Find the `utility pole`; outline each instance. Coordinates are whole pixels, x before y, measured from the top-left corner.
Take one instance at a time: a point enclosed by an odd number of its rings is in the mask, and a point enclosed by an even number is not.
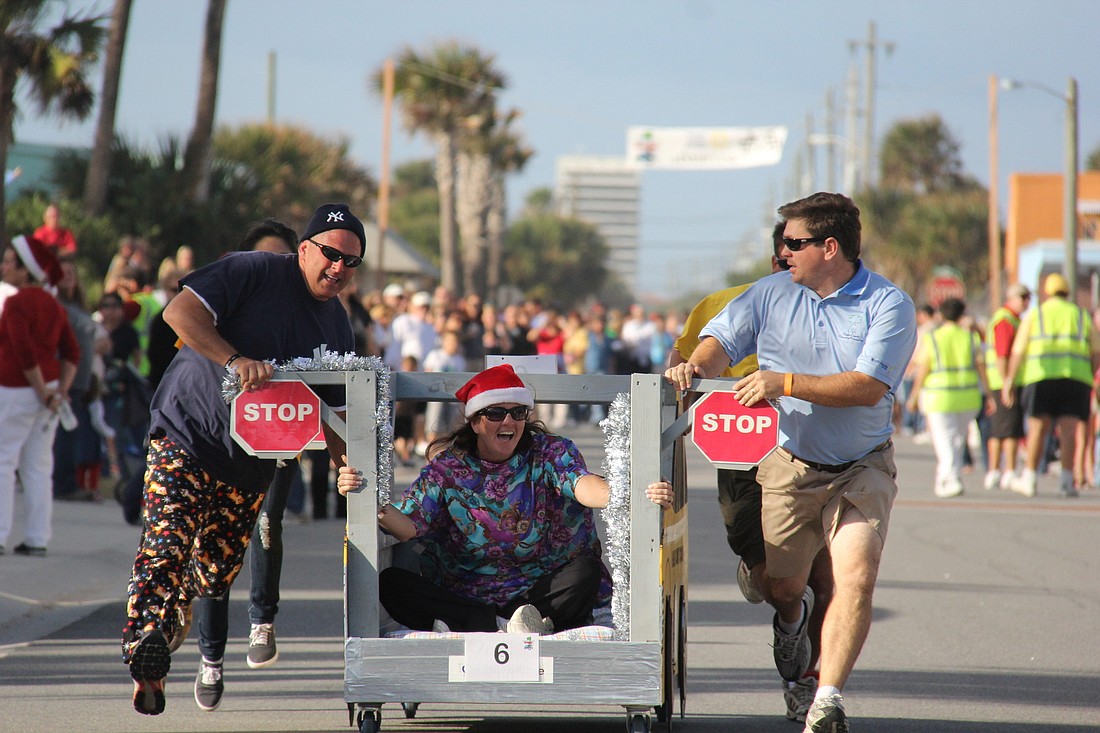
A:
[[[864,127],[861,154],[861,186],[868,189],[874,181],[874,123],[876,76],[876,58],[879,45],[889,55],[894,49],[895,43],[887,41],[881,42],[877,39],[875,21],[869,21],[867,41],[849,41],[849,49],[854,52],[862,46],[866,51],[863,104]]]
[[[856,144],[858,132],[858,102],[857,98],[858,80],[858,69],[855,63],[850,63],[846,88],[845,154],[844,177],[844,193],[850,197],[855,195],[857,187],[863,182],[857,176]]]
[[[1077,277],[1078,244],[1077,223],[1078,175],[1078,90],[1076,78],[1070,77],[1067,86],[1067,93],[1064,99],[1066,106],[1065,122],[1066,126],[1066,149],[1064,191],[1064,220],[1065,236],[1064,271],[1070,290],[1069,296],[1070,302],[1075,303],[1078,288]]]
[[[802,196],[807,196],[813,193],[817,190],[816,157],[812,141],[814,137],[814,123],[812,113],[807,113],[806,118],[806,149],[807,163],[802,185],[803,191]]]
[[[393,98],[394,97],[395,67],[392,58],[388,58],[384,61],[383,70],[382,149],[379,179],[378,210],[377,214],[378,234],[376,269],[376,281],[379,291],[385,284],[384,255],[389,216],[391,125]]]
[[[1002,302],[1001,288],[1002,278],[1002,256],[1000,242],[999,215],[998,158],[998,80],[995,74],[989,76],[989,154],[988,225],[990,308],[991,312],[1000,306]]]
[[[276,111],[276,51],[272,50],[268,54],[267,93],[267,120],[269,124],[274,124]]]
[[[836,162],[835,149],[836,133],[835,128],[834,91],[832,87],[827,87],[825,101],[825,118],[824,122],[825,134],[829,143],[826,147],[826,182],[825,187],[828,192],[836,192]]]

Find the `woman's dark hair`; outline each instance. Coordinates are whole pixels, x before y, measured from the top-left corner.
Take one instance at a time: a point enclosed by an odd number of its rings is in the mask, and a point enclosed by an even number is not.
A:
[[[299,242],[295,231],[281,222],[272,218],[267,218],[260,222],[254,223],[241,239],[238,247],[239,251],[251,251],[260,240],[270,236],[278,238],[286,242],[289,250],[293,252]]]
[[[429,460],[447,449],[454,449],[456,453],[477,456],[477,435],[474,431],[469,421],[464,421],[461,425],[448,434],[440,436],[431,442],[426,451],[426,455]],[[517,444],[516,452],[522,452],[530,448],[533,442],[532,435],[536,433],[549,434],[550,432],[542,421],[535,420],[524,423],[524,429]]]

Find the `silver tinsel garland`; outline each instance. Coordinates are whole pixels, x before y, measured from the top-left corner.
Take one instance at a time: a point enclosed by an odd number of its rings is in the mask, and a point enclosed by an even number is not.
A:
[[[606,557],[613,581],[612,608],[612,617],[616,640],[628,640],[630,616],[629,600],[630,584],[630,404],[627,394],[618,394],[611,405],[607,417],[600,423],[605,439],[604,475],[609,485],[609,501],[600,514],[607,528]]]
[[[374,416],[377,428],[378,444],[377,486],[378,504],[382,506],[390,502],[390,489],[393,482],[393,428],[391,418],[391,408],[390,370],[377,356],[360,356],[353,353],[340,354],[336,352],[318,350],[313,357],[299,357],[280,363],[270,360],[276,372],[339,371],[374,371],[376,376],[376,407]],[[222,383],[222,396],[226,403],[230,403],[240,390],[240,381],[234,369],[228,369]]]

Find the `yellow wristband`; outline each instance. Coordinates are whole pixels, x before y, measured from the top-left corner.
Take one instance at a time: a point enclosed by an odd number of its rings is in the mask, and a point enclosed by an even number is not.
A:
[[[794,375],[791,373],[785,373],[784,378],[784,390],[783,392],[784,396],[791,396],[793,389],[793,379]]]

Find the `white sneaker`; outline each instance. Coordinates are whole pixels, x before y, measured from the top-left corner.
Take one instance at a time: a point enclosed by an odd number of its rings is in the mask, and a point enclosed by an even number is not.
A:
[[[1016,492],[1030,498],[1035,496],[1037,492],[1037,477],[1035,472],[1030,470],[1025,469],[1021,473],[1011,484],[1011,489]]]
[[[961,482],[956,477],[945,481],[937,486],[935,490],[935,495],[939,498],[953,498],[963,494],[964,488]]]
[[[506,629],[507,633],[530,634],[548,634],[552,632],[553,626],[549,619],[543,618],[537,608],[530,603],[519,607],[515,610],[507,624]]]
[[[999,484],[1000,490],[1011,491],[1013,483],[1018,479],[1017,474],[1013,471],[1007,471],[1002,474]]]
[[[1002,480],[1002,473],[998,470],[990,470],[986,475],[983,484],[985,490],[992,490],[998,488]]]

